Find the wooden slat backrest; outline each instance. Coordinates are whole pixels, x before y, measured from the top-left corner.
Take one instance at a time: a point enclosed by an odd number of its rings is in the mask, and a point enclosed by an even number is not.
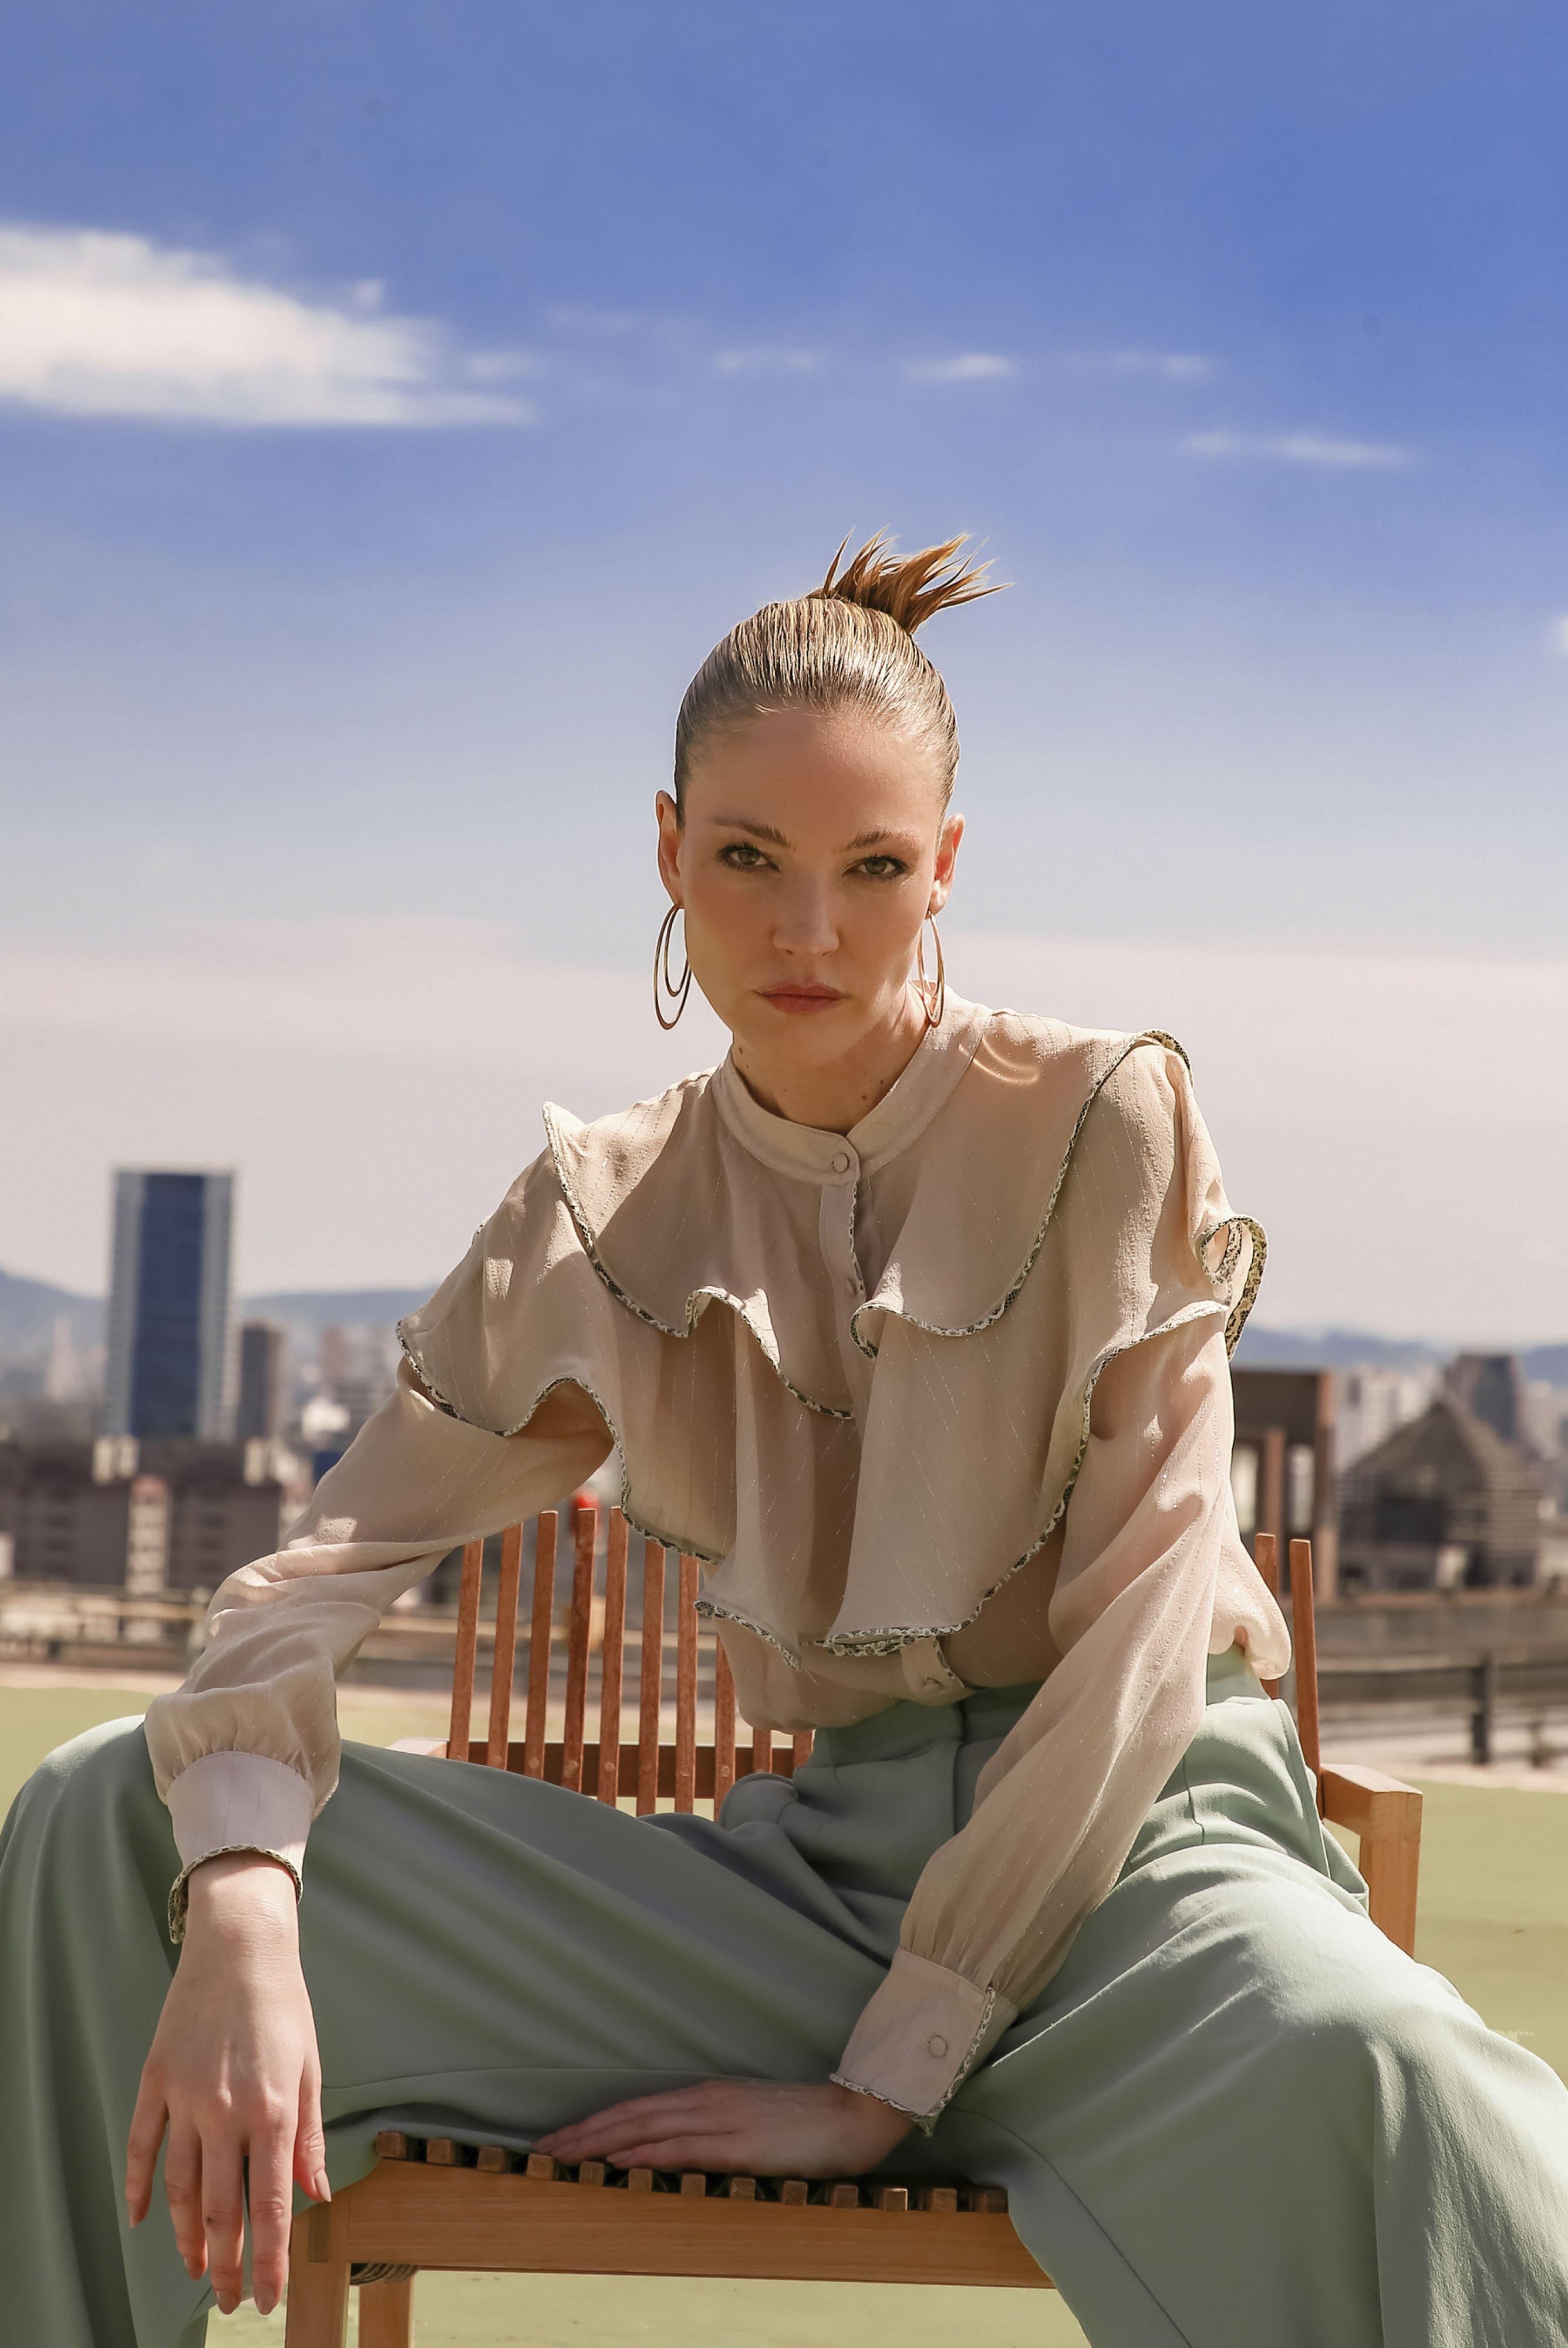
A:
[[[536,1521],[534,1570],[526,1705],[524,1775],[542,1775],[547,1737],[550,1657],[553,1610],[558,1520],[555,1510],[543,1512]]]
[[[503,1536],[495,1621],[487,1760],[490,1766],[504,1766],[509,1742],[515,1657],[515,1644],[523,1530],[521,1524],[508,1528]]]
[[[738,1776],[759,1768],[789,1775],[810,1756],[810,1733],[779,1743],[769,1730],[753,1730],[748,1747],[738,1747],[735,1685],[723,1649],[695,1612],[701,1569],[696,1557],[680,1553],[672,1577],[665,1548],[650,1540],[643,1543],[635,1742],[624,1736],[626,1622],[638,1576],[630,1560],[627,1520],[618,1508],[609,1511],[604,1547],[603,1612],[594,1604],[600,1510],[583,1501],[573,1511],[573,1580],[562,1643],[555,1606],[558,1517],[549,1510],[537,1519],[521,1737],[511,1735],[517,1619],[527,1528],[517,1524],[504,1531],[490,1649],[492,1668],[487,1736],[478,1743],[470,1734],[480,1632],[483,1542],[468,1543],[463,1553],[448,1753],[584,1791],[611,1805],[631,1791],[639,1815],[652,1811],[662,1797],[688,1812],[703,1798],[721,1802]],[[674,1735],[665,1736],[666,1601],[675,1583]],[[711,1660],[713,1725],[712,1741],[698,1738],[699,1689],[705,1658]],[[563,1718],[560,1738],[550,1737],[552,1664],[564,1663]],[[599,1656],[597,1736],[589,1735],[588,1701],[594,1650]]]
[[[1322,1795],[1315,1601],[1315,1572],[1311,1540],[1293,1538],[1289,1544],[1293,1660],[1297,1730],[1304,1756]],[[1277,1601],[1279,1594],[1277,1536],[1260,1530],[1254,1537],[1254,1561],[1264,1582]],[[1262,1683],[1270,1696],[1278,1696],[1281,1682],[1268,1679]]]
[[[1306,1764],[1315,1778],[1321,1779],[1313,1554],[1310,1540],[1294,1538],[1289,1544],[1294,1659],[1298,1735]]]
[[[516,1524],[504,1531],[491,1648],[492,1670],[487,1738],[477,1747],[471,1735],[474,1683],[480,1641],[483,1543],[471,1541],[463,1551],[448,1752],[583,1790],[613,1805],[627,1786],[642,1815],[672,1796],[676,1808],[689,1811],[696,1799],[722,1800],[738,1776],[759,1770],[790,1774],[810,1756],[809,1732],[780,1746],[767,1728],[753,1729],[748,1748],[738,1746],[735,1687],[724,1651],[695,1613],[700,1570],[695,1556],[679,1554],[676,1580],[675,1735],[663,1736],[667,1552],[655,1541],[644,1542],[636,1741],[624,1742],[624,1643],[630,1580],[628,1527],[619,1508],[610,1510],[604,1553],[598,1736],[587,1737],[587,1702],[594,1634],[594,1589],[599,1510],[582,1502],[573,1510],[573,1570],[566,1634],[563,1735],[552,1745],[548,1733],[552,1658],[557,1637],[554,1605],[558,1518],[549,1510],[537,1519],[522,1739],[510,1737],[517,1616],[526,1528]],[[1320,1778],[1313,1557],[1310,1540],[1290,1540],[1290,1587],[1298,1732],[1308,1767]],[[714,1729],[711,1742],[697,1742],[700,1661],[705,1647],[712,1650]],[[1277,1598],[1279,1588],[1277,1537],[1259,1530],[1253,1545],[1257,1570]]]
[[[483,1542],[469,1542],[463,1550],[448,1751],[466,1754],[469,1741],[481,1586]]]
[[[600,1746],[595,1791],[600,1801],[614,1807],[619,1795],[623,1664],[626,1604],[627,1529],[624,1515],[618,1509],[612,1511],[607,1541],[605,1584],[605,1609],[601,1651]]]
[[[582,1507],[575,1513],[573,1574],[568,1631],[562,1784],[573,1789],[582,1789],[583,1750],[592,1626],[593,1588],[597,1510]]]
[[[645,1543],[642,1626],[640,1634],[639,1725],[635,1804],[637,1813],[644,1816],[655,1810],[658,1790],[661,1739],[661,1710],[665,1551],[660,1544]]]
[[[1280,1592],[1276,1537],[1273,1533],[1260,1530],[1254,1536],[1253,1556],[1256,1568],[1271,1594],[1277,1601]],[[1279,1696],[1281,1682],[1277,1679],[1264,1679],[1262,1683],[1267,1694],[1272,1698]]]

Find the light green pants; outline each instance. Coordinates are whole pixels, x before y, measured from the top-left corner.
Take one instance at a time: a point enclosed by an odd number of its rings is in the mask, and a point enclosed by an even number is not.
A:
[[[1568,2342],[1568,2093],[1539,2060],[1487,2030],[1443,1980],[1398,1953],[1367,1921],[1359,1879],[1321,1829],[1290,1720],[1234,1656],[1212,1665],[1206,1723],[1150,1814],[1125,1869],[1043,1996],[956,2097],[930,2141],[912,2136],[888,2163],[1006,2184],[1016,2226],[1099,2348],[1559,2348]],[[304,1957],[320,2034],[333,2182],[363,2174],[379,2126],[516,2144],[620,2097],[716,2075],[825,2078],[895,1946],[902,1912],[926,1857],[967,1818],[977,1772],[1032,1691],[1014,1688],[936,1711],[904,1704],[855,1728],[824,1732],[798,1777],[741,1780],[718,1823],[690,1818],[639,1821],[556,1788],[502,1774],[354,1746],[312,1841],[302,1917]],[[160,2207],[134,2236],[122,2222],[123,2147],[139,2071],[175,1960],[162,1921],[175,1853],[136,1723],[94,1730],[50,1757],[20,1796],[0,1845],[0,2329],[26,2348],[199,2348],[209,2298],[184,2275]]]

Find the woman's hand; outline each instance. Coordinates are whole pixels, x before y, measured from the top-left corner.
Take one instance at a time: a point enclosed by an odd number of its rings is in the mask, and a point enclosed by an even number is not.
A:
[[[763,2081],[717,2080],[626,2101],[538,2139],[535,2149],[570,2163],[595,2157],[621,2168],[634,2166],[807,2178],[855,2176],[876,2166],[911,2129],[912,2117],[881,2101],[834,2084],[791,2084]]]
[[[167,2129],[165,2187],[179,2250],[193,2279],[209,2271],[221,2312],[232,2312],[242,2298],[247,2163],[253,2296],[263,2314],[278,2304],[286,2273],[294,2179],[317,2200],[329,2199],[320,2109],[320,2074],[314,2020],[299,1961],[294,1887],[284,1869],[248,1855],[211,1859],[190,1878],[186,1937],[143,2075],[129,2138],[126,2193],[130,2223],[139,2225],[150,2208],[158,2150]]]

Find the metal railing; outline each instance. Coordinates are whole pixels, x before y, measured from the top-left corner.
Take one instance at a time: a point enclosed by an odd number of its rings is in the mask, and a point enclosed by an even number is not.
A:
[[[1498,1725],[1504,1716],[1540,1722],[1559,1710],[1568,1713],[1568,1653],[1492,1653],[1477,1657],[1391,1657],[1370,1663],[1318,1657],[1320,1703],[1326,1717],[1354,1712],[1395,1715],[1402,1712],[1468,1717],[1472,1762],[1484,1766],[1491,1761]]]

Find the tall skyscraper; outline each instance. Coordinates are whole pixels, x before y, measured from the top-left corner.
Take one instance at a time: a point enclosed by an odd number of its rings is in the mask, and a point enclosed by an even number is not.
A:
[[[112,1436],[218,1437],[223,1433],[232,1194],[232,1174],[120,1169],[116,1173],[112,1278],[108,1341],[106,1431]]]
[[[253,1321],[241,1324],[239,1350],[239,1386],[235,1432],[237,1441],[276,1437],[281,1426],[283,1363],[285,1334],[283,1329],[268,1323]]]

